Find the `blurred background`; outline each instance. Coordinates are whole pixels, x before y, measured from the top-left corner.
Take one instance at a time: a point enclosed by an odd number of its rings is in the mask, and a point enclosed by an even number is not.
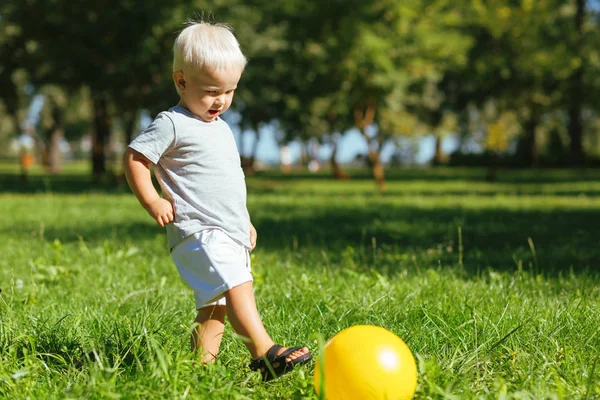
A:
[[[487,179],[494,180],[499,167],[591,167],[600,165],[600,0],[293,0],[119,1],[4,0],[0,6],[0,163],[17,167],[24,182],[35,168],[49,174],[61,174],[69,164],[84,164],[94,182],[107,182],[120,176],[120,157],[125,146],[159,112],[176,104],[178,100],[171,78],[172,43],[189,17],[231,24],[249,61],[231,109],[224,116],[234,131],[246,173],[266,169],[322,171],[336,178],[346,178],[348,169],[364,167],[383,188],[386,168],[421,165],[478,166],[487,168]]]

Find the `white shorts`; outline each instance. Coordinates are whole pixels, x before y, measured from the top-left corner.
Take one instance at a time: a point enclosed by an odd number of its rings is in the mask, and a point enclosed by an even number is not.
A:
[[[195,300],[197,309],[214,305],[226,305],[224,293],[234,287],[252,280],[249,252],[244,246],[239,244],[229,237],[226,233],[219,229],[208,229],[196,233],[186,238],[173,249],[171,255],[182,278],[194,291]]]

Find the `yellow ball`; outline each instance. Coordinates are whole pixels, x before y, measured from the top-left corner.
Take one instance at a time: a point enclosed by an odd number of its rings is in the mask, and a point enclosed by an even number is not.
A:
[[[322,384],[326,400],[365,400],[369,399],[378,400],[408,400],[412,398],[415,392],[417,384],[417,372],[415,360],[408,346],[400,338],[384,328],[366,325],[358,325],[343,330],[332,337],[326,344],[321,355],[315,364],[314,383],[317,394],[320,395]]]

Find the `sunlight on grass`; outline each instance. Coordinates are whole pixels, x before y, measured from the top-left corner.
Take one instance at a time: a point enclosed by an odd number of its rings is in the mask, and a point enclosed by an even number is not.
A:
[[[526,398],[589,399],[600,397],[600,279],[598,275],[600,232],[600,174],[557,171],[553,182],[547,171],[541,181],[526,173],[507,173],[497,185],[480,181],[481,171],[458,172],[456,179],[446,170],[430,171],[392,172],[387,192],[376,193],[370,180],[358,179],[344,182],[264,174],[248,178],[250,212],[259,234],[258,248],[252,253],[258,305],[272,339],[285,345],[306,344],[318,354],[320,343],[342,329],[357,324],[381,325],[403,338],[416,356],[420,380],[415,399],[522,399]],[[9,398],[111,398],[314,399],[312,364],[268,385],[246,367],[251,359],[228,326],[217,364],[209,367],[198,366],[188,348],[188,334],[195,314],[191,292],[180,280],[169,256],[162,230],[156,227],[126,188],[113,188],[108,194],[49,180],[56,191],[17,190],[0,195],[6,216],[0,223],[0,395]]]

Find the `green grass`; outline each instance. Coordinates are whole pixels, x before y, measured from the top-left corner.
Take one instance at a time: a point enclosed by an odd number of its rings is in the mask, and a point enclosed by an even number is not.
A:
[[[252,254],[259,310],[273,339],[285,345],[307,344],[318,354],[319,342],[356,323],[384,326],[404,339],[416,356],[419,374],[416,399],[599,399],[600,389],[600,171],[503,171],[497,183],[485,183],[483,169],[388,170],[388,190],[377,194],[372,181],[359,171],[351,181],[333,182],[325,176],[262,174],[248,178],[250,212],[259,234],[258,248]],[[124,185],[89,188],[80,167],[52,179],[36,171],[27,184],[21,184],[8,166],[0,169],[2,217],[0,231],[0,396],[13,399],[91,398],[316,399],[312,383],[313,364],[266,385],[247,369],[249,355],[228,325],[217,364],[211,367],[198,366],[188,347],[188,335],[195,311],[191,292],[179,278],[168,253],[163,233],[148,217]]]

